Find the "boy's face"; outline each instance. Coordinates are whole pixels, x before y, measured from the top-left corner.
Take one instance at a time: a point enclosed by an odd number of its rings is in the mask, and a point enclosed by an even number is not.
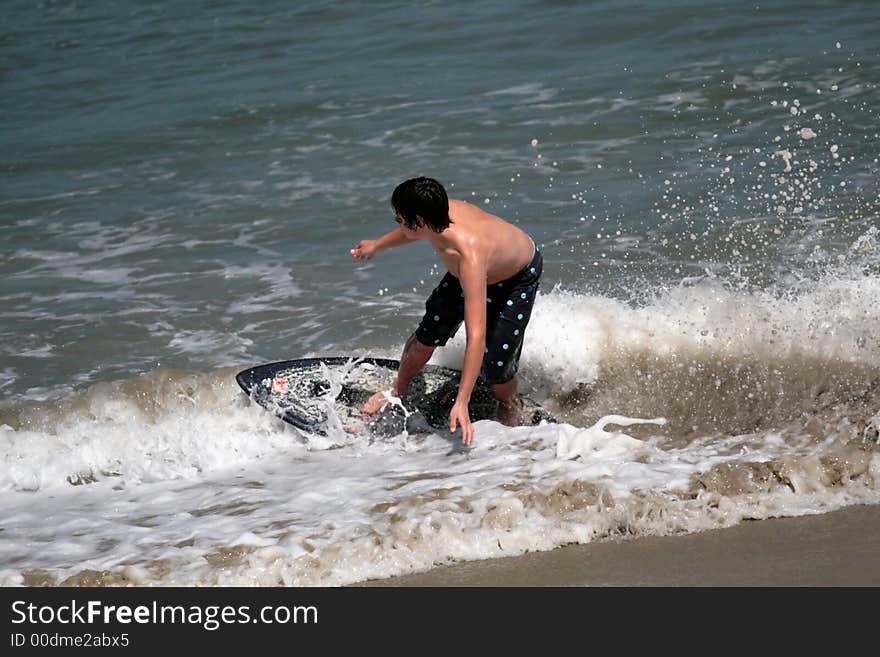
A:
[[[408,239],[416,239],[420,234],[423,227],[424,229],[424,223],[421,217],[417,216],[417,223],[415,228],[408,227],[404,218],[399,213],[395,213],[395,221],[400,227]]]

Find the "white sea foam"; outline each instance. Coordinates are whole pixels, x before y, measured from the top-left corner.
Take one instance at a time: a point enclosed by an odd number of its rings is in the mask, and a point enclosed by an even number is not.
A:
[[[109,583],[335,585],[427,568],[450,560],[504,556],[619,535],[665,534],[732,525],[743,519],[818,512],[857,502],[880,503],[880,456],[872,449],[877,408],[868,408],[863,426],[843,415],[817,440],[810,432],[775,429],[676,439],[661,418],[635,419],[628,408],[609,406],[605,415],[581,426],[565,423],[511,429],[491,421],[477,421],[474,448],[466,451],[453,434],[403,435],[377,441],[338,432],[322,439],[302,435],[242,397],[228,370],[205,376],[155,374],[144,380],[99,385],[60,412],[42,409],[0,428],[0,484],[5,496],[0,552],[4,584],[24,583],[33,569],[44,569],[59,581],[85,570],[108,571]],[[731,289],[710,278],[667,290],[642,306],[558,289],[539,295],[522,358],[523,376],[551,395],[597,382],[607,362],[621,352],[647,352],[657,357],[702,353],[705,364],[720,358],[757,358],[783,366],[793,354],[868,367],[880,366],[876,330],[880,292],[876,276],[832,275],[786,295]],[[434,357],[439,364],[460,365],[462,335]],[[219,336],[191,334],[178,346],[203,350]],[[759,384],[744,378],[743,402]],[[848,463],[845,478],[834,474],[840,463]],[[397,348],[372,355],[397,357]],[[859,252],[873,248],[867,238]]]
[[[239,450],[251,442],[249,463],[235,468],[232,452],[200,473],[177,466],[174,477],[145,480],[142,473],[126,473],[87,485],[34,493],[7,493],[4,537],[0,543],[6,585],[21,583],[21,569],[46,568],[63,577],[86,569],[124,573],[125,564],[140,568],[140,583],[196,585],[335,585],[427,568],[449,560],[508,556],[574,541],[587,541],[620,534],[662,534],[731,525],[746,517],[810,513],[854,502],[876,502],[880,457],[871,457],[860,475],[841,488],[823,482],[820,469],[810,465],[809,448],[802,448],[805,466],[790,469],[791,488],[783,486],[761,495],[682,494],[692,477],[739,458],[716,443],[669,451],[615,431],[577,462],[555,458],[561,437],[584,431],[566,424],[510,430],[487,420],[476,424],[476,447],[470,452],[452,449],[446,436],[352,444],[342,449],[311,451],[282,428],[270,428],[248,409],[236,408],[213,418],[192,416],[190,429],[207,436],[191,449],[218,451],[214,444],[235,442]],[[769,440],[766,446],[749,454],[748,462],[768,462],[794,450]],[[170,463],[184,456],[171,450],[165,455]],[[253,442],[262,443],[264,455],[253,454]],[[52,495],[50,523],[43,510]]]
[[[572,432],[561,432],[558,438],[556,448],[556,457],[561,459],[590,458],[616,456],[624,457],[630,455],[635,457],[644,447],[644,443],[621,432],[606,431],[605,427],[611,424],[625,427],[640,424],[651,424],[662,425],[666,424],[665,418],[642,419],[615,415],[609,415],[603,417],[592,426],[586,429],[576,429]]]

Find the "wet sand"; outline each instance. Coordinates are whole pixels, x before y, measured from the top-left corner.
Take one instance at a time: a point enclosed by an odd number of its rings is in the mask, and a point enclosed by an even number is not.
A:
[[[880,505],[849,507],[826,514],[745,522],[733,527],[680,536],[637,538],[563,547],[547,552],[530,553],[523,556],[461,563],[437,568],[427,572],[363,583],[362,586],[441,587],[474,586],[480,587],[639,586],[667,587],[732,586],[880,586]]]

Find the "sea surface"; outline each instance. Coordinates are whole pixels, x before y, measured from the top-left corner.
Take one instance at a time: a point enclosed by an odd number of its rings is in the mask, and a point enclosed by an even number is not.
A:
[[[880,6],[875,0],[736,2],[707,1],[289,2],[6,1],[0,39],[0,581],[4,585],[341,585],[422,570],[453,561],[498,557],[611,538],[690,533],[756,519],[821,513],[853,504],[880,504]],[[358,263],[348,249],[395,227],[389,199],[396,183],[419,174],[438,178],[450,192],[529,231],[544,252],[545,270],[521,360],[521,388],[560,418],[560,424],[511,428],[479,421],[472,450],[445,432],[369,439],[340,432],[324,438],[303,434],[249,401],[233,380],[236,372],[258,363],[321,355],[398,357],[442,271],[426,243],[410,244]],[[465,343],[462,331],[432,362],[459,367]]]

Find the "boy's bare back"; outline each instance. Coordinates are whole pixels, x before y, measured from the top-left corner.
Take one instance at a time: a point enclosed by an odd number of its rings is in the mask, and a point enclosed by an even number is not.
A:
[[[492,284],[509,278],[525,267],[534,255],[534,243],[526,233],[516,226],[465,201],[449,199],[450,226],[443,232],[441,240],[430,240],[440,259],[452,275],[459,277],[459,263],[463,254],[485,263],[487,274],[487,283]]]

